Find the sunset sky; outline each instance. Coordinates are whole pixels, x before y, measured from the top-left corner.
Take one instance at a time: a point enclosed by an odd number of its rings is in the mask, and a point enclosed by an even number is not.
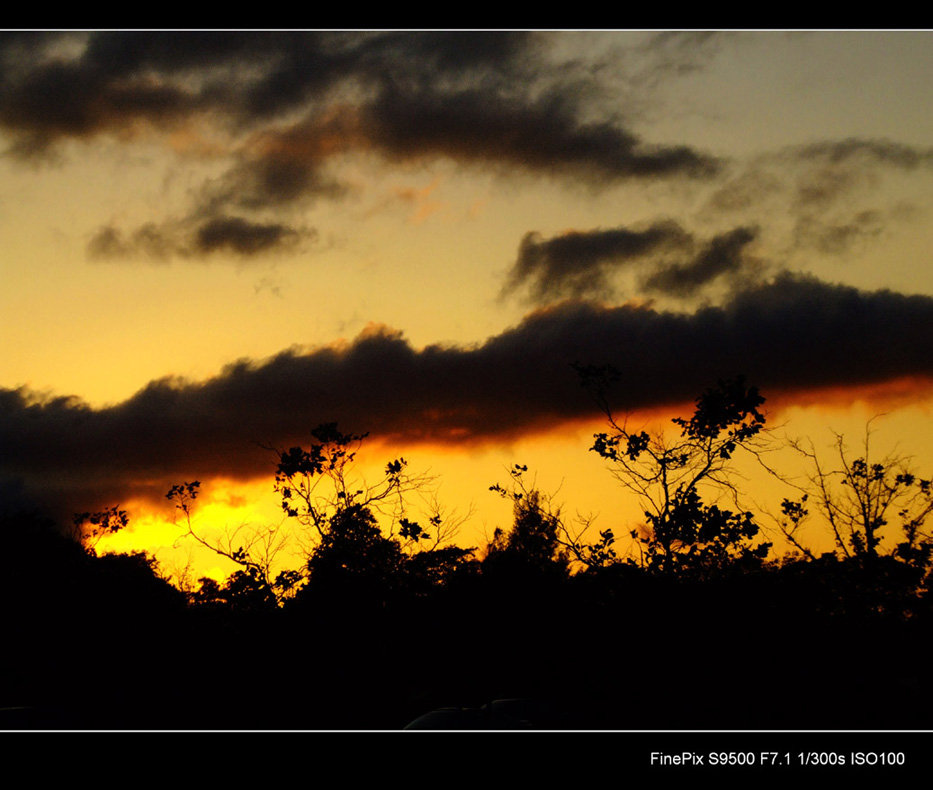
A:
[[[626,534],[633,506],[589,447],[602,418],[576,379],[570,363],[614,364],[623,374],[613,405],[643,422],[690,411],[694,397],[718,379],[742,374],[766,396],[769,422],[827,452],[836,429],[857,447],[871,416],[879,453],[896,447],[928,475],[933,461],[933,34],[926,32],[228,32],[6,33],[0,39],[0,490],[3,509],[35,505],[58,515],[119,505],[131,511],[132,529],[114,546],[149,549],[168,564],[177,530],[164,524],[169,486],[202,480],[201,526],[212,529],[279,517],[271,487],[276,448],[309,443],[314,426],[334,420],[346,431],[370,433],[361,472],[373,479],[387,460],[403,454],[415,471],[429,469],[444,507],[465,517],[460,541],[471,546],[510,521],[509,505],[488,491],[512,463],[525,463],[568,514],[598,514],[597,524]],[[752,492],[776,511],[781,494],[764,484]],[[799,461],[783,453],[789,475],[801,473]]]

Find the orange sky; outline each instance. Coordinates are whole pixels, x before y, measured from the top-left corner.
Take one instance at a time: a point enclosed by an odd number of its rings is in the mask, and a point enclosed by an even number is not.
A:
[[[316,424],[337,419],[344,430],[373,434],[365,457],[375,471],[396,453],[437,475],[440,500],[470,518],[460,532],[470,546],[509,521],[508,505],[487,491],[512,463],[526,463],[569,512],[599,513],[599,522],[623,534],[638,514],[589,447],[600,416],[577,382],[570,363],[617,365],[623,374],[615,406],[642,414],[686,404],[718,379],[744,373],[769,400],[774,424],[828,446],[834,429],[859,439],[869,418],[884,411],[878,438],[930,467],[933,297],[930,108],[933,38],[929,32],[589,32],[567,33],[6,33],[0,40],[0,232],[3,288],[0,292],[0,492],[5,510],[36,505],[64,519],[70,512],[120,504],[133,512],[134,526],[113,548],[146,547],[176,565],[175,537],[150,511],[174,482],[204,480],[202,524],[232,525],[278,518],[270,487],[275,458],[260,446],[307,443]]]

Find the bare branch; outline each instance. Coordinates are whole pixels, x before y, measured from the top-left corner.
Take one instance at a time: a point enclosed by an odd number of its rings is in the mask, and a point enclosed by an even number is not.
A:
[[[793,441],[789,444],[806,459],[811,468],[808,478],[808,489],[818,510],[828,524],[839,552],[846,557],[863,557],[869,560],[879,555],[892,555],[918,562],[933,550],[930,533],[923,528],[933,509],[930,481],[919,478],[912,467],[911,459],[894,451],[879,459],[874,455],[871,439],[874,432],[872,425],[877,417],[867,423],[860,455],[854,458],[842,434],[834,432],[833,450],[839,465],[830,467],[820,458],[812,442]]]

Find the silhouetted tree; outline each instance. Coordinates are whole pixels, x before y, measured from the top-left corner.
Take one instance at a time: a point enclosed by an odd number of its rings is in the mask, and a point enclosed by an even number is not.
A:
[[[513,504],[513,523],[508,533],[497,527],[487,548],[485,565],[504,565],[516,572],[520,569],[562,575],[567,575],[569,564],[567,554],[561,542],[561,535],[564,530],[559,508],[554,505],[551,499],[534,486],[526,483],[523,476],[528,466],[515,464],[510,471],[511,483],[506,487],[496,484],[489,488]]]
[[[435,500],[425,526],[406,515],[405,495],[422,489],[431,479],[425,475],[408,475],[406,459],[397,457],[386,465],[384,478],[370,486],[354,470],[356,455],[366,435],[344,434],[335,423],[325,423],[311,432],[316,441],[307,449],[297,446],[278,452],[274,489],[280,495],[282,511],[302,528],[303,564],[273,573],[289,533],[279,525],[265,526],[242,525],[218,538],[209,538],[196,528],[192,515],[201,484],[198,480],[173,486],[166,496],[176,505],[177,522],[187,537],[241,567],[222,584],[201,578],[200,589],[191,593],[193,603],[259,610],[272,602],[280,605],[295,597],[312,576],[316,592],[327,586],[354,584],[381,590],[391,578],[391,589],[405,587],[401,580],[405,577],[410,588],[426,589],[471,560],[475,550],[448,545],[463,519],[446,518]],[[388,516],[388,530],[384,535],[376,515]]]
[[[173,503],[179,516],[174,522],[186,531],[180,540],[190,538],[219,556],[223,556],[240,566],[222,585],[205,578],[200,579],[202,592],[193,596],[193,602],[218,604],[222,602],[239,609],[259,610],[272,606],[291,596],[302,580],[301,575],[292,570],[284,570],[273,576],[273,566],[286,541],[286,535],[275,526],[257,526],[245,524],[211,541],[197,530],[192,519],[194,505],[199,493],[200,481],[192,481],[173,486],[165,496]]]
[[[629,429],[627,420],[617,420],[608,402],[608,389],[621,378],[615,368],[575,365],[581,380],[607,417],[611,430],[595,434],[591,450],[612,463],[613,474],[625,488],[638,495],[646,520],[646,529],[630,532],[641,551],[640,563],[649,569],[683,574],[719,572],[728,567],[758,567],[767,555],[769,544],[752,544],[760,530],[752,513],[741,508],[733,463],[734,454],[742,448],[758,453],[766,416],[758,409],[765,401],[756,388],[746,386],[743,377],[720,381],[697,398],[693,417],[672,419],[680,432],[676,438]],[[738,508],[734,511],[704,502],[704,494],[718,500],[726,496]]]
[[[354,473],[356,456],[367,434],[345,434],[338,429],[336,423],[325,423],[314,429],[311,435],[317,440],[307,449],[296,446],[286,451],[276,451],[279,457],[273,488],[281,495],[281,506],[285,514],[310,530],[309,548],[325,537],[336,514],[357,506],[389,515],[394,528],[405,515],[404,495],[425,486],[431,479],[424,475],[411,476],[407,471],[408,462],[403,458],[397,458],[386,464],[384,477],[372,486]]]
[[[293,447],[279,454],[274,489],[280,494],[283,512],[306,529],[307,570],[312,576],[337,575],[361,579],[365,576],[398,577],[402,570],[419,573],[422,583],[439,578],[471,558],[474,550],[449,545],[463,519],[444,517],[435,499],[429,517],[423,522],[410,517],[406,497],[415,492],[421,492],[432,481],[428,475],[409,475],[407,460],[398,457],[387,463],[383,477],[372,486],[355,473],[356,456],[367,434],[356,435],[341,432],[335,423],[326,423],[311,431],[315,441],[308,449]],[[380,514],[388,524],[382,530],[377,519]]]
[[[841,434],[835,434],[835,462],[828,464],[817,452],[812,442],[795,441],[791,444],[811,465],[803,494],[799,499],[784,499],[778,524],[784,535],[809,563],[820,563],[826,607],[848,615],[882,613],[904,616],[916,611],[930,587],[930,571],[933,560],[933,536],[926,525],[933,510],[933,488],[930,480],[918,477],[907,457],[890,453],[879,459],[873,455],[870,440],[872,432],[869,421],[860,455],[854,458]],[[804,531],[812,509],[822,518],[834,541],[835,552],[817,557]]]
[[[791,445],[806,458],[811,467],[805,493],[798,501],[786,499],[782,506],[781,528],[788,540],[807,556],[812,556],[810,549],[802,542],[801,527],[809,513],[808,505],[816,508],[826,520],[832,532],[837,551],[844,557],[862,557],[869,561],[883,555],[890,555],[906,562],[927,566],[933,553],[933,536],[925,523],[933,511],[933,487],[930,480],[919,477],[905,456],[889,454],[877,461],[870,452],[871,423],[866,428],[862,454],[853,459],[842,434],[835,434],[836,464],[828,466],[821,460],[812,443],[805,444],[798,439]]]
[[[90,554],[95,553],[97,544],[103,537],[115,534],[125,528],[129,522],[128,512],[114,506],[103,511],[78,513],[73,516],[70,533],[71,537],[81,544]]]
[[[320,542],[313,551],[308,561],[309,580],[307,592],[314,594],[324,590],[335,602],[346,603],[350,599],[383,604],[400,586],[406,558],[397,540],[383,536],[371,511],[362,505],[354,504],[340,510],[332,516]]]

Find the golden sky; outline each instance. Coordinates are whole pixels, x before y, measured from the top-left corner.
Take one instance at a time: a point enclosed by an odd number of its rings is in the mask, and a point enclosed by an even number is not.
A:
[[[278,517],[270,486],[275,457],[262,447],[309,443],[311,428],[328,421],[370,436],[363,472],[372,475],[397,454],[435,475],[444,506],[466,515],[464,542],[474,544],[510,520],[508,505],[487,491],[511,463],[526,463],[569,513],[600,514],[597,523],[624,534],[638,514],[589,447],[601,416],[577,382],[570,363],[613,364],[624,373],[614,405],[645,416],[689,412],[694,397],[721,378],[742,374],[767,397],[771,423],[828,448],[835,429],[859,442],[872,415],[878,444],[933,463],[930,384],[933,371],[933,144],[933,35],[927,32],[592,32],[503,33],[147,32],[4,34],[0,41],[0,337],[0,490],[6,510],[32,504],[60,515],[119,504],[130,507],[135,524],[125,546],[172,543],[154,519],[171,484],[202,479],[204,526]],[[757,489],[775,510],[781,497],[762,482]]]

